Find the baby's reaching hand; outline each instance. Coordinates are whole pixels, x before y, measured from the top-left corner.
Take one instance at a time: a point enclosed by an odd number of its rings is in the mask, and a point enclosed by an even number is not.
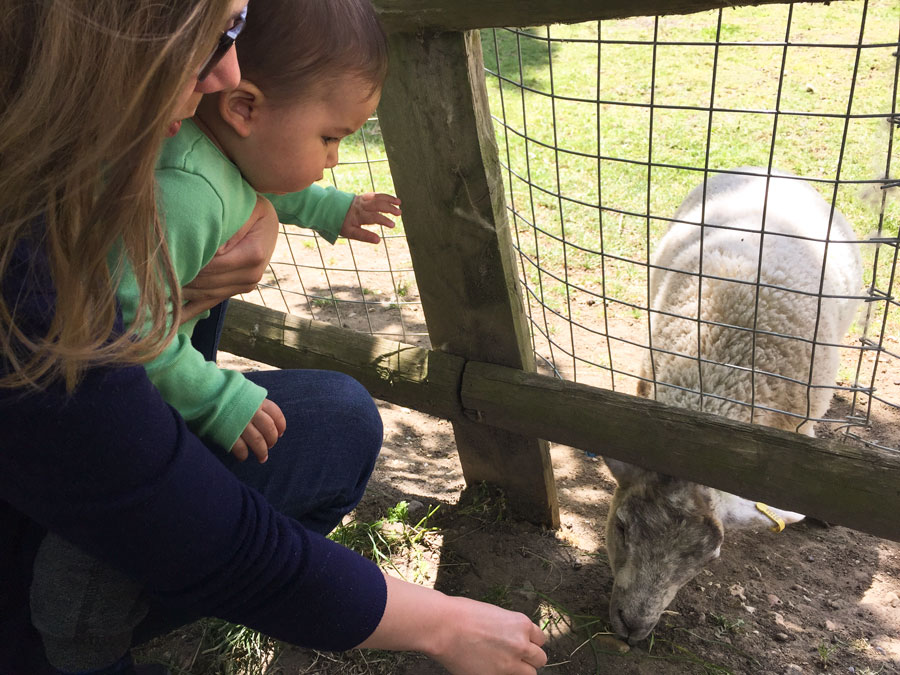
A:
[[[278,405],[269,399],[265,399],[239,438],[231,448],[232,454],[240,461],[246,460],[248,456],[248,450],[252,452],[260,463],[264,463],[268,457],[268,450],[272,448],[286,429],[286,420]]]
[[[395,216],[401,216],[400,200],[392,195],[370,192],[355,196],[341,228],[340,235],[349,239],[353,239],[367,243],[378,244],[381,238],[375,233],[363,228],[363,225],[379,224],[390,228],[394,228],[394,222],[381,214],[388,213]]]

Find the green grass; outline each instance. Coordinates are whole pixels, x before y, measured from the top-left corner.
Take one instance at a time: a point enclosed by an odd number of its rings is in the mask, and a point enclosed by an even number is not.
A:
[[[402,553],[412,557],[418,562],[422,555],[418,547],[430,535],[437,530],[427,524],[437,511],[438,507],[430,508],[424,516],[414,522],[410,518],[408,502],[402,501],[387,511],[384,517],[374,521],[353,520],[339,526],[328,536],[333,540],[357,552],[382,566],[392,568],[402,576],[406,577],[394,563],[393,559]],[[422,567],[417,564],[412,569],[417,570]]]
[[[284,645],[253,630],[217,619],[204,619],[179,630],[179,638],[161,638],[138,650],[135,655],[137,662],[163,663],[176,675],[264,675],[275,671],[279,657],[284,652]]]
[[[603,40],[639,40],[647,44],[603,44],[598,56],[596,23],[532,29],[520,32],[482,30],[486,67],[513,82],[501,82],[489,75],[487,81],[493,116],[504,119],[512,131],[496,126],[501,159],[520,177],[506,174],[509,203],[524,219],[515,222],[520,250],[560,277],[565,263],[571,276],[596,268],[600,251],[635,263],[616,262],[616,287],[605,288],[607,296],[638,304],[645,302],[641,266],[668,225],[662,218],[671,217],[688,191],[702,179],[699,173],[659,165],[725,169],[746,165],[768,166],[824,180],[836,178],[842,146],[841,179],[877,179],[887,160],[888,125],[882,120],[853,120],[781,114],[777,119],[764,111],[846,114],[851,86],[855,86],[852,113],[890,113],[896,46],[862,50],[854,84],[855,48],[791,46],[786,52],[785,76],[781,78],[783,47],[764,43],[784,41],[788,6],[727,9],[718,25],[718,11],[659,19],[657,40],[703,43],[653,46],[654,22],[649,17],[602,23]],[[854,45],[861,27],[861,1],[827,5],[794,5],[790,41]],[[838,191],[837,204],[863,238],[876,231],[879,219],[871,200],[873,191],[847,187]],[[870,1],[864,43],[896,42],[898,11],[893,0]],[[875,277],[881,287],[888,286],[892,257],[883,254],[875,269],[871,247],[866,247],[867,284]],[[882,228],[894,234],[900,221],[900,203],[888,203]],[[548,305],[565,314],[564,295],[552,288],[542,294]],[[526,267],[525,282],[534,289],[547,281]],[[648,106],[724,108],[720,112]],[[545,42],[547,38],[594,40],[587,42]],[[832,187],[819,184],[823,196],[831,202]],[[553,94],[556,98],[521,89],[520,85]],[[896,170],[900,156],[895,146],[892,164]],[[900,317],[894,317],[889,329],[900,327]],[[586,100],[566,101],[561,96]]]

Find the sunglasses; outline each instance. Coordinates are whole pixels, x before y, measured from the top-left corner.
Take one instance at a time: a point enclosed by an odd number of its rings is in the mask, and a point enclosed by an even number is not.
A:
[[[234,44],[237,38],[245,26],[247,13],[247,6],[245,6],[239,15],[234,18],[234,22],[231,28],[223,32],[219,39],[218,44],[199,70],[198,79],[201,82],[209,76],[209,75],[231,48]]]

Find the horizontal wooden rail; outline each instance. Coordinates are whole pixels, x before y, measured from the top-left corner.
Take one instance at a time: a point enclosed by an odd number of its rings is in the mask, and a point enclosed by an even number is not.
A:
[[[342,329],[238,301],[231,301],[220,348],[235,354],[283,368],[326,368],[351,374],[370,390],[374,397],[452,420],[462,415],[487,425],[576,447],[721,489],[900,542],[900,453],[858,447],[729,420],[718,416],[665,406],[653,401],[502,366],[472,361]]]
[[[679,477],[900,542],[900,453],[854,446],[735,421],[720,416],[667,406],[655,401],[484,363],[469,362],[463,375],[462,404],[482,422],[605,455],[670,475]]]
[[[437,32],[508,26],[539,26],[558,23],[573,23],[585,21],[656,15],[683,14],[742,5],[785,4],[783,0],[607,0],[372,0],[387,31],[395,32],[414,32],[425,29]],[[831,0],[811,0],[815,2],[828,2]]]
[[[238,300],[231,300],[220,343],[220,349],[280,368],[298,368],[336,370],[351,375],[365,386],[373,397],[447,419],[463,419],[463,413],[458,399],[465,359],[459,357],[332,326],[326,323],[308,320]]]

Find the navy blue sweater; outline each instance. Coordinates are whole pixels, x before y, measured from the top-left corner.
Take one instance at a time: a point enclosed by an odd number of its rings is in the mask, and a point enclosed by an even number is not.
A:
[[[154,600],[178,613],[218,617],[246,625],[289,643],[328,650],[350,649],[369,636],[383,616],[387,588],[377,566],[275,511],[263,497],[237,480],[185,425],[179,415],[164,402],[140,366],[94,368],[69,396],[60,384],[38,391],[0,389],[0,675],[39,672],[39,640],[29,620],[27,596],[35,550],[46,530],[52,530],[141,582]],[[5,298],[16,306],[18,319],[36,335],[48,326],[55,298],[43,259],[21,246],[2,287]]]

